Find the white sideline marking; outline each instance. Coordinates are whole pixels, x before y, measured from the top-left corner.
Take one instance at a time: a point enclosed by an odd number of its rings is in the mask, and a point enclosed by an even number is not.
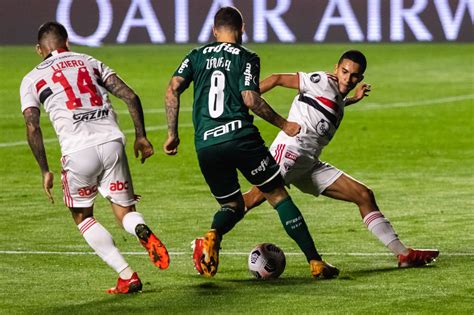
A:
[[[366,103],[360,106],[354,105],[349,107],[351,111],[361,111],[382,109],[393,108],[410,107],[422,105],[426,105],[443,104],[451,102],[456,102],[465,100],[474,99],[474,94],[467,94],[469,95],[464,95],[449,97],[426,100],[398,102],[384,104],[376,103]],[[13,147],[23,145],[28,145],[27,141],[18,141],[12,142],[0,143],[0,148]],[[165,113],[165,108],[157,108],[145,110],[145,114],[160,113]],[[162,125],[147,127],[147,131],[163,130],[167,129],[167,125]],[[57,141],[57,138],[44,139],[44,143],[49,143]],[[122,131],[126,134],[131,134],[135,132],[134,128]],[[188,128],[194,125],[187,123],[189,124],[180,124],[179,127]],[[191,111],[193,108],[181,108],[180,111]],[[119,114],[129,113],[125,110],[120,110],[116,112]],[[0,118],[4,118],[12,115],[2,115]],[[259,121],[259,116],[255,118]]]
[[[15,250],[0,250],[0,254],[9,255],[65,255],[63,256],[72,255],[95,255],[95,252],[69,251],[37,251]],[[348,253],[332,252],[328,252],[323,255],[334,256],[393,256],[393,253],[381,253],[383,252],[375,253],[377,252],[370,253],[356,252]],[[468,253],[456,252],[452,253],[446,252],[441,252],[440,256],[474,256],[474,253]],[[244,252],[227,252],[223,251],[225,252],[220,252],[220,255],[229,256],[246,256],[250,253]],[[179,256],[187,255],[191,256],[193,252],[189,251],[190,252],[169,252],[170,255]],[[144,252],[122,252],[122,254],[127,255],[149,255]],[[303,255],[303,253],[295,252],[285,252],[285,255],[290,256],[296,256]]]
[[[18,142],[14,142],[0,143],[0,148],[11,147],[23,145],[28,145],[28,141],[16,141]],[[146,127],[146,131],[166,130],[167,129],[167,125],[159,125],[161,126],[156,126]],[[59,140],[56,138],[48,138],[43,140],[44,143],[49,143],[56,142]],[[184,123],[179,125],[179,127],[186,128],[193,127],[193,124],[189,123]],[[125,134],[131,134],[135,133],[135,129],[126,129],[122,131]]]
[[[377,103],[366,103],[359,106],[356,105],[348,107],[352,110],[362,111],[378,109],[391,108],[395,108],[410,107],[423,105],[446,104],[444,103],[454,102],[472,99],[474,98],[474,94],[467,94],[469,95],[464,95],[448,97],[436,99],[399,102],[385,104]]]

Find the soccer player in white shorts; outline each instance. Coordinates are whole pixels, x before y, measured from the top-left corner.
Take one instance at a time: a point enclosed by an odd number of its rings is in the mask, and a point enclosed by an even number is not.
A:
[[[332,139],[343,118],[345,106],[356,103],[369,94],[370,90],[370,85],[366,83],[359,84],[364,78],[363,74],[367,65],[366,58],[360,51],[350,50],[343,54],[336,65],[334,73],[316,72],[309,73],[299,72],[295,74],[274,74],[262,81],[260,85],[261,94],[277,86],[281,86],[298,90],[298,95],[294,98],[289,114],[288,120],[297,122],[302,126],[300,134],[292,139],[281,132],[277,136],[269,149],[279,165],[286,184],[295,186],[303,192],[317,196],[321,194],[331,198],[352,202],[358,206],[362,218],[368,229],[398,257],[398,267],[414,267],[424,265],[434,260],[439,254],[439,250],[424,250],[408,248],[400,241],[392,226],[379,209],[376,203],[374,194],[367,186],[351,177],[333,166],[319,160],[322,150]],[[262,203],[265,199],[257,187],[253,187],[244,197],[247,211]],[[348,93],[356,87],[354,96],[347,97]]]
[[[62,181],[64,201],[85,240],[101,259],[119,274],[117,285],[106,292],[113,294],[132,293],[142,290],[142,284],[136,272],[134,272],[116,247],[111,235],[93,216],[94,199],[99,192],[110,201],[114,214],[125,230],[136,237],[146,249],[154,265],[162,269],[168,268],[169,257],[165,246],[153,233],[146,224],[142,215],[134,209],[138,198],[134,193],[132,181],[124,148],[125,138],[118,126],[115,113],[108,96],[108,92],[121,99],[127,104],[135,127],[136,134],[134,148],[136,158],[141,152],[141,163],[153,154],[153,148],[146,136],[142,107],[139,97],[106,65],[90,56],[69,51],[67,30],[58,22],[48,22],[39,27],[38,36],[37,53],[45,59],[25,76],[20,86],[21,108],[25,119],[28,142],[43,175],[43,187],[50,201],[53,202],[51,191],[53,184],[53,175],[49,169],[40,126],[40,107],[42,103],[47,112],[59,139],[62,155]]]

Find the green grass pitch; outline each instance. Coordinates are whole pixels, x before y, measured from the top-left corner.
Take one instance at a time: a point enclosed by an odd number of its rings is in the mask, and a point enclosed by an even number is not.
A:
[[[366,230],[354,205],[321,197],[316,199],[291,188],[290,192],[303,213],[318,247],[324,258],[341,269],[340,278],[333,280],[312,280],[303,255],[285,233],[274,210],[267,203],[255,209],[224,238],[219,273],[212,279],[203,279],[193,270],[189,243],[208,229],[217,204],[210,194],[197,165],[192,138],[191,113],[192,89],[183,94],[180,121],[181,144],[178,156],[168,157],[160,150],[166,134],[163,98],[167,83],[174,70],[191,46],[109,46],[98,48],[73,47],[77,51],[91,54],[114,68],[141,95],[149,137],[157,153],[143,165],[132,157],[133,132],[126,106],[115,98],[113,102],[129,141],[127,147],[136,191],[144,197],[137,207],[171,252],[171,267],[164,271],[154,269],[138,242],[118,227],[105,200],[97,198],[96,216],[113,235],[119,248],[144,282],[143,293],[129,296],[109,296],[103,291],[115,284],[116,274],[91,252],[77,230],[61,198],[60,179],[59,146],[46,115],[42,114],[42,125],[50,166],[56,176],[54,191],[56,204],[50,205],[42,191],[39,170],[25,141],[24,123],[20,110],[18,91],[22,77],[40,61],[32,47],[0,47],[0,171],[1,175],[0,264],[0,314],[90,314],[259,313],[263,314],[370,313],[439,313],[474,314],[474,214],[474,140],[473,129],[474,69],[473,64],[474,44],[307,45],[248,45],[261,56],[262,77],[277,72],[332,70],[340,54],[345,50],[353,47],[364,51],[369,59],[365,80],[373,85],[370,97],[347,109],[344,120],[336,136],[321,157],[367,184],[375,191],[380,208],[391,221],[400,237],[407,245],[424,248],[438,248],[441,253],[437,263],[424,268],[398,270],[395,257]],[[259,242],[274,242],[287,253],[287,267],[280,279],[273,281],[254,281],[247,270],[247,253]],[[265,96],[278,112],[287,115],[294,91],[277,88]],[[256,120],[267,145],[271,143],[278,130],[261,120]],[[242,180],[242,190],[250,187]]]

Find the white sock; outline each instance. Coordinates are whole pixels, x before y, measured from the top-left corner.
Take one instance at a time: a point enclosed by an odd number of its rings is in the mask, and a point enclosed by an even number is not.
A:
[[[122,224],[124,229],[129,233],[135,236],[137,236],[135,231],[135,227],[139,224],[146,224],[145,222],[142,214],[138,212],[133,211],[128,213],[123,217]]]
[[[390,223],[383,215],[380,211],[372,211],[364,217],[363,221],[367,226],[368,230],[370,231],[386,246],[396,255],[405,255],[408,253],[408,249],[405,246],[399,239],[393,228]]]
[[[118,273],[122,272],[124,270],[129,266],[117,248],[110,233],[99,223],[92,217],[87,218],[78,225],[80,231],[86,241],[99,257]]]
[[[127,266],[129,267],[127,267],[119,273],[119,277],[125,280],[131,278],[134,272],[131,268],[131,267]]]

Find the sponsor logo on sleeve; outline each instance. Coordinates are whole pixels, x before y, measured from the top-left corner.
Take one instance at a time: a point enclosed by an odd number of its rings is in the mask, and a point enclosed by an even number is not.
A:
[[[245,86],[250,86],[250,84],[253,78],[251,71],[251,65],[250,63],[246,63],[246,67],[244,73],[245,80],[244,83]]]
[[[182,63],[179,69],[178,68],[178,73],[182,74],[184,70],[188,67],[189,60],[187,57]]]
[[[318,83],[319,82],[321,78],[319,74],[314,74],[310,76],[310,81],[314,83]]]

